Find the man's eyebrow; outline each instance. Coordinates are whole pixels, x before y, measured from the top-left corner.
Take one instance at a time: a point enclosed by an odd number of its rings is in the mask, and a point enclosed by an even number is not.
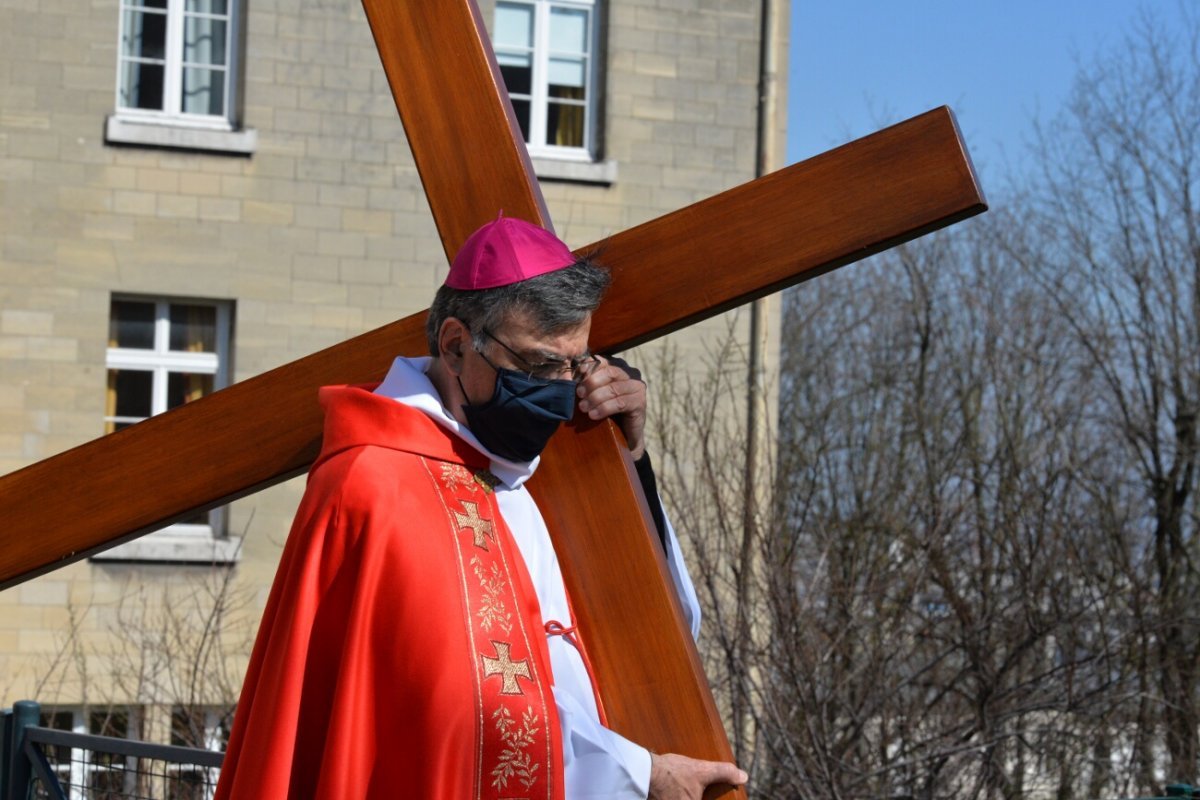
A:
[[[566,363],[571,361],[575,358],[583,357],[590,354],[590,349],[577,356],[565,356],[560,353],[547,350],[536,349],[528,352],[527,354],[539,359],[543,362],[553,362]],[[526,358],[526,353],[522,353],[522,357]]]

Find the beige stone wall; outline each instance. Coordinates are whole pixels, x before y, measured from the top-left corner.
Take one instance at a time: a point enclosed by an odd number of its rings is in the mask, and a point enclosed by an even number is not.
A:
[[[362,11],[356,2],[250,0],[245,22],[244,124],[258,131],[258,150],[250,157],[104,144],[104,119],[113,110],[118,11],[110,0],[0,4],[0,474],[89,441],[103,431],[109,299],[114,292],[231,300],[235,305],[233,375],[243,379],[425,307],[445,272],[445,262]],[[583,245],[753,177],[759,4],[744,0],[616,0],[608,11],[605,155],[619,164],[613,186],[544,181],[543,188],[559,233],[573,246]],[[84,561],[0,593],[0,706],[28,696],[57,703],[133,701],[128,675],[131,624],[141,618],[147,631],[177,611],[187,620],[201,613],[190,606],[215,580],[209,568]],[[256,622],[303,484],[295,480],[234,504],[229,531],[246,538],[229,595],[245,605],[228,623],[228,637],[239,649]],[[698,360],[706,337],[692,333],[677,339],[679,352]]]

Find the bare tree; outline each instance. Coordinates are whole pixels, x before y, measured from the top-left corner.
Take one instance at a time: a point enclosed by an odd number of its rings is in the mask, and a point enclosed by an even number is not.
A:
[[[1156,793],[1164,781],[1196,778],[1200,724],[1200,577],[1197,573],[1197,416],[1200,406],[1200,21],[1186,8],[1184,25],[1169,31],[1144,16],[1120,49],[1083,68],[1066,111],[1042,130],[1041,177],[984,219],[915,243],[791,292],[785,306],[777,471],[747,534],[739,469],[746,444],[736,408],[744,365],[731,342],[713,354],[704,380],[665,380],[658,405],[667,503],[691,543],[708,620],[702,645],[755,793],[764,797],[1083,798]]]
[[[747,726],[740,756],[751,771],[753,792],[764,797],[1070,797],[1149,789],[1153,779],[1128,779],[1138,727],[1129,725],[1137,673],[1127,661],[1140,632],[1125,599],[1140,556],[1128,547],[1129,491],[1102,491],[1118,464],[1082,390],[1094,376],[1056,303],[994,243],[1012,220],[997,218],[907,247],[797,291],[786,308],[777,481],[759,511],[756,559],[747,563],[742,550],[739,415],[727,411],[737,397],[742,364],[731,342],[712,354],[707,378],[689,382],[662,378],[658,420],[664,493],[678,527],[689,539],[708,620],[702,642],[717,693],[733,724]],[[756,587],[746,627],[732,604],[747,573]]]
[[[195,747],[211,747],[213,728],[229,729],[253,635],[254,614],[249,590],[236,584],[234,570],[223,567],[194,568],[167,581],[143,581],[136,571],[128,576],[118,600],[111,607],[94,604],[71,609],[72,624],[43,673],[37,696],[51,713],[62,697],[68,697],[70,706],[80,702],[101,728],[111,728],[110,721],[120,719],[121,726],[138,724],[138,736],[154,741],[168,741]],[[138,720],[126,715],[130,704],[164,711]],[[220,718],[215,721],[207,718],[214,709]]]
[[[1066,112],[1041,131],[1042,183],[1030,196],[1036,232],[1011,249],[1057,302],[1093,375],[1094,402],[1083,404],[1114,453],[1100,491],[1122,490],[1131,505],[1119,513],[1111,553],[1121,564],[1130,595],[1127,613],[1140,621],[1127,656],[1140,677],[1137,759],[1143,781],[1156,774],[1153,732],[1160,722],[1171,776],[1194,780],[1200,755],[1200,619],[1200,579],[1196,564],[1197,415],[1200,410],[1200,108],[1200,16],[1184,6],[1184,26],[1171,31],[1147,14],[1140,18],[1121,49],[1104,55],[1080,74]]]

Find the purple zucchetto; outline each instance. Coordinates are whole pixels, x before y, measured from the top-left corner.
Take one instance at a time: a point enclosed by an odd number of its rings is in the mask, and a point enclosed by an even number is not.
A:
[[[539,226],[517,218],[501,216],[494,221],[486,224],[474,232],[455,255],[445,285],[453,289],[466,290],[490,289],[511,284],[570,266],[575,262],[575,257],[567,246],[552,233]]]

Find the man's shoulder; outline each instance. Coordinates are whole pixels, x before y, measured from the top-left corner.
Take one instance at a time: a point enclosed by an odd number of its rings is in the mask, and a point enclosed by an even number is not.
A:
[[[425,457],[406,450],[366,443],[348,447],[327,457],[309,474],[308,493],[335,494],[344,500],[364,499],[375,500],[382,493],[390,495],[429,491],[431,487]]]
[[[357,473],[381,463],[391,469],[417,465],[425,458],[441,461],[471,463],[486,460],[456,434],[437,422],[421,409],[354,387],[327,387],[322,390],[322,403],[326,411],[321,452],[314,466],[313,475],[325,470],[326,463],[337,464],[330,474],[351,470]]]
[[[318,527],[324,529],[330,524],[354,541],[361,541],[364,535],[375,543],[390,547],[406,541],[406,552],[411,543],[406,535],[398,538],[394,534],[434,523],[444,506],[438,491],[437,478],[443,463],[410,452],[372,445],[362,445],[348,448],[330,457],[311,473],[296,520],[301,528]]]

